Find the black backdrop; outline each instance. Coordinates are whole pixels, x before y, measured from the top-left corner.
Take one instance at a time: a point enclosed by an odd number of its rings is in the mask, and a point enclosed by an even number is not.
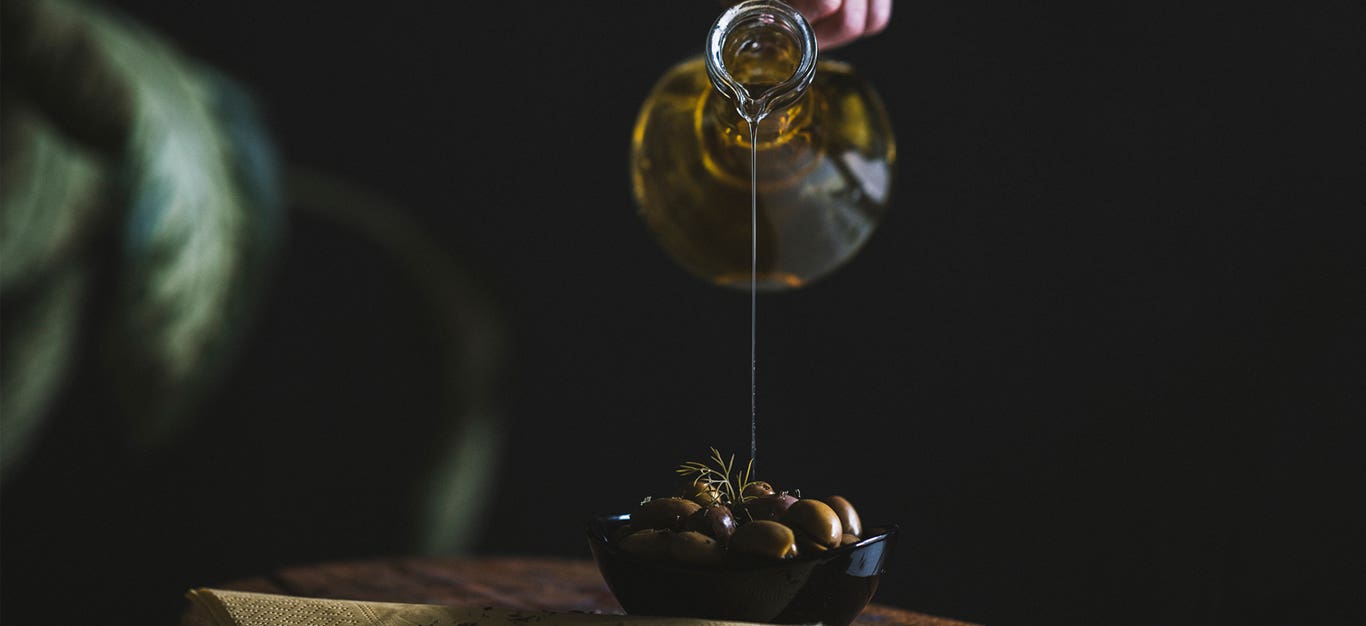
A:
[[[1366,11],[1360,3],[1055,5],[900,0],[887,32],[837,51],[878,88],[892,116],[899,146],[894,205],[866,248],[848,266],[809,288],[758,300],[759,463],[767,478],[811,493],[843,492],[871,518],[900,522],[906,537],[877,601],[957,618],[995,623],[1108,624],[1358,623],[1362,618],[1362,443],[1366,258],[1364,254]],[[718,5],[704,1],[494,3],[478,12],[466,3],[176,3],[124,0],[115,3],[255,91],[287,160],[332,172],[412,209],[422,228],[477,271],[496,296],[514,340],[507,440],[491,515],[476,544],[479,553],[588,556],[579,532],[587,514],[620,511],[672,480],[671,467],[714,446],[741,452],[749,445],[748,296],[703,285],[668,262],[634,214],[625,170],[629,132],[642,97],[668,65],[697,51]],[[330,428],[360,437],[394,414],[430,412],[429,393],[378,364],[420,356],[421,340],[399,336],[390,283],[337,251],[325,229],[298,228],[262,332],[310,338],[253,347],[223,413],[250,407],[277,425],[325,412]],[[394,547],[377,528],[271,527],[289,505],[325,520],[330,504],[300,495],[274,512],[183,511],[176,502],[197,483],[191,476],[151,494],[108,496],[65,525],[131,541],[92,560],[46,548],[59,562],[32,579],[6,559],[4,611],[15,619],[80,579],[105,606],[165,617],[179,608],[179,590],[268,569],[282,563],[379,554]],[[205,536],[191,520],[229,517],[244,536]],[[139,559],[147,586],[117,581]],[[109,513],[131,499],[150,510],[143,516]],[[117,525],[132,516],[155,530]],[[7,530],[6,553],[22,540]]]

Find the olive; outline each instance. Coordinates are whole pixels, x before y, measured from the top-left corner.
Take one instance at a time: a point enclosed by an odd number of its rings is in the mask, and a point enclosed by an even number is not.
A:
[[[681,486],[676,494],[679,497],[690,500],[704,507],[721,502],[721,494],[715,487],[701,480],[694,480]]]
[[[747,516],[746,521],[776,520],[784,514],[798,499],[793,496],[785,494],[770,494],[750,499],[742,505]]]
[[[668,554],[674,560],[691,564],[712,564],[721,562],[722,554],[720,544],[713,538],[696,531],[686,531],[674,534],[668,541]]]
[[[729,540],[737,528],[737,522],[729,507],[722,504],[714,504],[702,508],[687,518],[684,526],[686,530],[697,531],[723,542]]]
[[[841,545],[848,545],[856,543],[861,540],[859,536],[853,535],[854,534],[844,533],[841,540]]]
[[[662,498],[652,499],[641,504],[638,510],[632,517],[632,526],[641,529],[658,529],[681,530],[685,519],[700,509],[700,505],[693,501],[677,497]]]
[[[839,547],[844,532],[838,516],[830,506],[819,500],[807,498],[799,500],[792,504],[778,520],[792,529],[800,537],[825,548]]]
[[[814,542],[800,533],[794,532],[799,553],[806,555],[814,555],[825,552],[831,549],[830,547]]]
[[[644,529],[623,537],[620,541],[619,546],[625,552],[644,558],[662,558],[669,554],[671,532],[666,530]]]
[[[834,510],[845,532],[857,536],[861,537],[863,533],[862,523],[859,515],[856,510],[848,500],[838,495],[833,495],[821,500]]]
[[[762,520],[742,524],[737,528],[729,543],[729,550],[735,553],[769,559],[787,559],[795,557],[797,553],[796,539],[792,530],[786,526],[777,522],[768,520]]]
[[[757,481],[745,485],[741,493],[742,496],[747,498],[775,494],[776,492],[770,483],[763,481]]]

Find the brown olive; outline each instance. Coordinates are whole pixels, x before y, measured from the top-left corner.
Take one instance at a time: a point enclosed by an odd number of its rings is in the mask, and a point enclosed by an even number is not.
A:
[[[681,486],[676,494],[679,497],[690,500],[704,507],[713,504],[719,503],[721,499],[721,494],[715,487],[700,480],[697,480],[686,483]]]
[[[742,522],[766,520],[778,520],[798,499],[793,496],[785,494],[771,494],[757,497],[746,502],[742,505],[746,514]]]
[[[729,550],[735,553],[768,559],[786,559],[795,557],[797,553],[796,539],[792,530],[786,526],[775,521],[761,520],[742,524],[737,528],[729,543]]]
[[[861,540],[858,536],[848,533],[844,533],[841,540],[841,545],[849,545],[857,542]]]
[[[633,533],[624,537],[620,540],[619,547],[624,551],[633,555],[646,558],[663,558],[669,554],[671,532],[666,530],[645,529]]]
[[[799,499],[778,519],[782,523],[791,528],[801,537],[826,548],[832,548],[840,545],[843,533],[843,528],[835,511],[828,505],[816,499]]]
[[[691,564],[707,564],[720,563],[722,556],[720,544],[713,538],[696,531],[686,531],[674,534],[668,541],[668,554],[674,560]]]
[[[686,530],[697,531],[723,542],[729,540],[737,527],[737,522],[729,507],[721,504],[714,504],[699,510],[687,518],[684,526]]]
[[[658,529],[681,530],[685,519],[702,508],[696,502],[678,497],[655,498],[643,503],[632,517],[631,526],[641,529]]]
[[[844,532],[850,534],[861,537],[863,533],[862,523],[859,515],[856,510],[848,500],[838,495],[833,495],[821,500],[833,509],[842,525]]]
[[[831,548],[821,544],[812,541],[804,535],[794,532],[799,553],[805,555],[816,555],[830,550]]]
[[[770,483],[763,481],[757,481],[745,485],[741,493],[743,497],[755,497],[777,493]]]

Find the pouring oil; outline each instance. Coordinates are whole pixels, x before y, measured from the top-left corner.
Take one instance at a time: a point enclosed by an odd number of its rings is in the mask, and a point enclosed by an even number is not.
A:
[[[630,168],[633,194],[638,210],[650,233],[674,262],[694,276],[718,286],[750,291],[750,459],[757,457],[757,293],[803,288],[847,263],[868,240],[888,207],[896,151],[890,122],[875,90],[848,63],[817,59],[816,41],[809,24],[798,12],[779,0],[745,0],[726,9],[709,31],[704,55],[677,63],[658,80],[642,105],[632,134]]]

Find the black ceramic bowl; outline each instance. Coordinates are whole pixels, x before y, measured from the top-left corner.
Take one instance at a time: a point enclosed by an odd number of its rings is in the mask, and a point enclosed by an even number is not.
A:
[[[889,566],[898,531],[895,525],[868,528],[862,541],[814,556],[773,563],[747,566],[728,565],[711,567],[689,566],[673,562],[647,559],[624,552],[609,541],[615,531],[630,522],[630,515],[596,517],[588,523],[587,535],[593,557],[608,587],[628,614],[790,624],[819,622],[829,626],[846,626],[862,612],[875,594],[879,578]]]

